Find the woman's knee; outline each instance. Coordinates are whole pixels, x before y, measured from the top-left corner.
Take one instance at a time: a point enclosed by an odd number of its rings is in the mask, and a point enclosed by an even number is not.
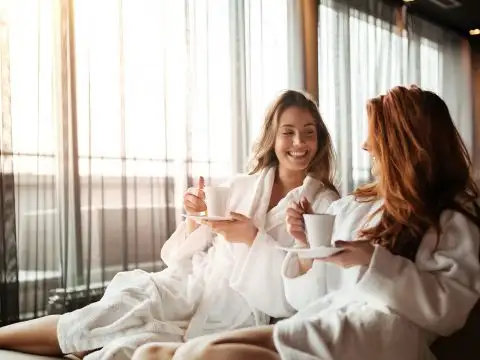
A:
[[[176,348],[171,346],[167,346],[161,343],[148,343],[150,344],[145,344],[139,347],[135,352],[131,360],[168,360],[172,359],[175,352]]]
[[[242,360],[246,359],[253,360],[280,360],[279,355],[275,352],[267,348],[259,346],[238,343],[222,344],[214,344],[210,343],[200,349],[190,357],[187,359],[196,360]]]

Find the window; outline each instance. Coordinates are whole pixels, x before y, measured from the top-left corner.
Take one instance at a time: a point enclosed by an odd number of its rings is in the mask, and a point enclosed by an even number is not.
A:
[[[165,167],[151,164],[151,159],[170,161],[186,159],[189,151],[193,163],[206,162],[222,164],[214,169],[214,175],[223,176],[230,174],[231,107],[230,78],[231,67],[229,29],[229,2],[208,1],[184,2],[150,1],[134,2],[130,1],[116,2],[76,1],[77,53],[77,85],[79,116],[79,155],[87,158],[90,153],[97,159],[92,162],[91,172],[120,173],[121,163],[118,159],[108,160],[97,158],[127,157],[127,173],[131,175],[161,175]],[[80,163],[80,174],[89,174],[88,159]],[[106,142],[105,134],[109,135]]]
[[[12,124],[12,148],[14,155],[14,172],[21,173],[52,174],[56,173],[56,162],[54,158],[57,146],[56,139],[57,118],[54,109],[53,85],[54,67],[52,56],[54,49],[52,0],[42,1],[42,7],[38,1],[26,0],[20,0],[13,2],[9,2],[9,31],[11,108]]]
[[[265,109],[279,91],[288,88],[287,40],[287,0],[267,0],[234,2],[222,0],[73,0],[7,0],[10,80],[1,82],[11,88],[13,151],[15,179],[18,251],[20,280],[24,284],[22,309],[30,311],[29,299],[35,297],[45,300],[49,289],[59,286],[62,277],[69,285],[110,279],[116,271],[140,266],[151,271],[145,264],[158,263],[160,247],[176,224],[180,189],[183,195],[187,166],[189,176],[211,176],[213,182],[231,176],[236,170],[233,136],[252,142],[260,127]],[[65,127],[71,126],[63,107],[68,99],[75,108],[76,133],[80,189],[79,200],[71,195],[72,173],[62,161],[75,145],[66,137]],[[244,95],[247,103],[245,133],[236,133],[235,103],[239,85],[233,81],[243,65]],[[43,289],[30,295],[28,283],[45,281]],[[70,25],[66,6],[73,3],[74,22]],[[232,28],[232,20],[239,22],[241,31]],[[81,237],[75,231],[75,223],[81,227]],[[68,31],[73,31],[73,43],[69,42]],[[239,3],[243,11],[236,12]]]
[[[232,58],[231,46],[237,46],[230,30],[231,5],[228,1],[210,0],[186,1],[151,0],[131,1],[105,1],[83,0],[74,2],[74,15],[75,46],[71,53],[75,60],[75,103],[77,111],[79,170],[81,176],[95,175],[120,176],[124,170],[128,176],[162,176],[175,170],[175,162],[189,161],[200,169],[208,165],[213,176],[224,177],[232,173],[232,100],[231,73],[235,71],[238,59]],[[18,0],[11,8],[11,77],[13,132],[16,173],[55,174],[58,166],[59,124],[62,120],[55,110],[60,100],[55,80],[62,75],[52,56],[60,49],[56,17],[60,4],[58,0]],[[287,0],[264,0],[260,1],[245,1],[245,29],[248,91],[250,142],[256,137],[267,106],[279,91],[288,88],[287,40]]]
[[[246,22],[246,38],[250,56],[247,57],[247,65],[249,72],[249,97],[250,101],[249,126],[249,134],[250,146],[256,140],[263,122],[267,108],[274,100],[280,91],[288,88],[288,37],[287,0],[279,0],[257,1],[251,0],[245,2]]]
[[[399,34],[397,29],[385,21],[345,6],[334,7],[320,4],[319,11],[319,70],[320,108],[333,139],[341,161],[342,192],[347,193],[370,179],[370,159],[368,154],[360,149],[367,136],[366,104],[367,100],[380,94],[397,85],[418,84],[424,88],[436,91],[440,89],[441,54],[436,43],[421,37],[416,38],[405,32]]]

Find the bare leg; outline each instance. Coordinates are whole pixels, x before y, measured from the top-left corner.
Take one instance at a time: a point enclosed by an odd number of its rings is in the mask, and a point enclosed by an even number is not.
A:
[[[61,356],[62,354],[59,345],[57,335],[57,329],[58,315],[51,315],[44,317],[14,324],[0,328],[0,349],[5,349],[18,351],[38,355]]]
[[[239,330],[220,334],[201,337],[192,340],[184,344],[177,344],[173,347],[171,344],[153,343],[145,345],[138,349],[131,360],[166,360],[177,359],[181,360],[185,359],[206,360],[229,359],[227,360],[245,359],[254,360],[258,359],[267,360],[279,360],[273,341],[272,332],[274,327],[268,326]]]
[[[205,349],[205,350],[199,357],[195,357],[195,359],[202,360],[246,360],[244,359],[252,360],[280,360],[279,355],[275,352],[266,348],[254,345],[234,343],[230,344],[222,344],[213,346]]]
[[[149,343],[144,345],[143,345],[136,350],[131,360],[168,360],[172,359],[178,347],[182,345],[182,343]]]
[[[234,360],[242,360],[246,359],[253,360],[279,360],[280,358],[273,343],[273,325],[240,330],[221,334],[218,338],[211,341],[202,349],[198,355],[194,354],[194,359],[203,360],[219,360],[223,359]]]

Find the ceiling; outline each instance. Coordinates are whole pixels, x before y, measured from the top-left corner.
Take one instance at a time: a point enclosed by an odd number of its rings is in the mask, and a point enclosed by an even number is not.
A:
[[[410,12],[415,13],[436,23],[443,26],[448,27],[458,32],[464,36],[469,38],[472,44],[475,48],[480,50],[480,35],[474,36],[469,35],[469,30],[471,29],[480,28],[480,0],[456,0],[461,3],[461,6],[453,9],[444,9],[434,3],[437,1],[447,2],[450,0],[415,0],[408,4]]]

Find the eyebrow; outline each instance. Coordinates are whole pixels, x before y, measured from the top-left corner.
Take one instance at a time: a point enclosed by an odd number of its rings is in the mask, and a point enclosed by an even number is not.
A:
[[[290,124],[283,124],[285,125],[281,125],[281,127],[284,127],[295,128],[295,126]],[[315,124],[313,123],[308,123],[304,125],[304,127],[313,126],[315,126]]]

